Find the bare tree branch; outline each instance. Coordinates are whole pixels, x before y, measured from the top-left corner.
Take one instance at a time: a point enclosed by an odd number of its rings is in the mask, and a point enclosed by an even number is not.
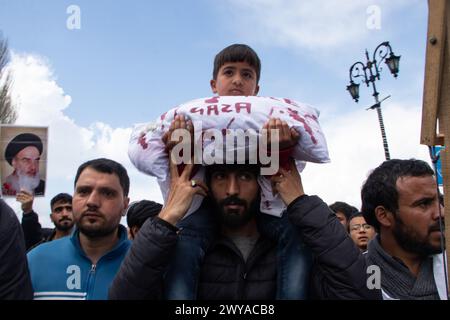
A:
[[[11,77],[9,73],[5,70],[6,66],[9,61],[9,53],[7,40],[3,38],[1,31],[0,32],[0,123],[6,123],[4,124],[14,123],[17,118],[16,110],[12,102],[9,94],[11,85]]]

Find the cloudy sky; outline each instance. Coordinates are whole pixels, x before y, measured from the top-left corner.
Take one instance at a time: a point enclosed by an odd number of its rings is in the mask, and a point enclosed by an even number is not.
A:
[[[97,157],[107,157],[123,163],[129,171],[131,181],[130,200],[150,199],[162,201],[161,194],[154,178],[139,173],[127,157],[128,140],[134,124],[153,120],[171,107],[195,98],[211,96],[209,83],[214,55],[223,48],[233,43],[247,43],[257,51],[262,61],[262,70],[260,96],[286,97],[313,105],[322,112],[319,120],[327,139],[331,160],[330,164],[308,164],[302,175],[306,193],[320,195],[328,204],[338,200],[360,207],[360,188],[369,171],[385,160],[376,111],[365,109],[373,104],[371,89],[361,85],[359,104],[355,103],[345,89],[349,81],[349,67],[356,61],[365,61],[364,50],[371,52],[383,41],[389,41],[396,55],[401,55],[400,72],[396,80],[385,66],[377,85],[381,98],[391,95],[382,105],[391,158],[417,158],[429,161],[427,148],[419,144],[428,9],[426,0],[222,0],[159,1],[53,0],[0,0],[0,29],[8,40],[12,55],[9,67],[14,79],[12,96],[19,113],[17,124],[49,127],[47,196],[35,200],[35,209],[40,215],[43,225],[52,226],[48,218],[50,198],[59,192],[73,192],[73,180],[77,167],[84,161]],[[13,198],[7,201],[19,214],[19,205]]]

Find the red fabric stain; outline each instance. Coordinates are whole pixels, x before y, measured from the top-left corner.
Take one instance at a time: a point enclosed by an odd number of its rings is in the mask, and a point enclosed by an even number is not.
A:
[[[235,118],[233,117],[229,122],[226,127],[227,128],[222,129],[222,135],[225,136],[227,132],[227,129],[229,129],[230,125],[234,122]]]
[[[286,98],[283,98],[284,102],[285,102],[293,106],[298,107],[300,106],[294,101]]]
[[[317,118],[315,115],[311,115],[307,114],[306,113],[305,118],[310,118],[317,122],[318,119]]]
[[[141,135],[139,137],[138,142],[144,150],[148,148],[148,144],[145,139],[145,133],[141,133]]]
[[[218,96],[215,96],[209,99],[207,99],[203,102],[208,103],[218,103],[219,101]]]
[[[233,121],[234,123],[235,118],[233,117],[229,122],[226,127],[228,129],[232,123]]]
[[[305,129],[305,130],[310,136],[313,143],[313,144],[317,144],[317,139],[315,138],[311,128],[307,123],[304,118],[299,115],[297,110],[293,110],[289,108],[287,108],[289,116],[295,120],[301,122],[303,125]]]

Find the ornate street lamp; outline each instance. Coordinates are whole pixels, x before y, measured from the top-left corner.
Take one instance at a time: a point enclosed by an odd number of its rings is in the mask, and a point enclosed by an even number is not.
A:
[[[400,57],[394,54],[389,42],[384,42],[378,45],[373,54],[373,59],[370,61],[368,50],[365,51],[366,59],[366,63],[359,61],[355,63],[351,66],[349,71],[350,79],[350,83],[347,87],[347,89],[356,103],[359,99],[359,84],[364,82],[368,88],[371,83],[372,86],[375,103],[370,109],[376,109],[378,114],[379,121],[382,137],[386,161],[390,159],[388,146],[381,110],[381,102],[378,97],[379,95],[376,88],[375,83],[376,80],[380,80],[381,62],[384,61],[395,78],[397,77],[399,70],[399,65]]]

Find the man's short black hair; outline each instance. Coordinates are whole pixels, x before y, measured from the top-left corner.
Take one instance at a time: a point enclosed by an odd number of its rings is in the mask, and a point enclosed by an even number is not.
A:
[[[376,231],[379,232],[380,225],[375,215],[375,207],[382,206],[387,210],[395,214],[398,209],[398,193],[396,185],[397,181],[400,177],[413,177],[434,176],[434,171],[425,161],[413,159],[405,160],[393,159],[385,161],[371,172],[364,184],[361,191],[361,195],[362,205],[361,210],[367,223],[375,227]]]
[[[363,216],[362,212],[355,212],[355,213],[351,215],[348,219],[348,222],[350,225],[350,221],[355,218],[359,217],[363,217],[364,219],[364,214]]]
[[[91,160],[84,163],[78,168],[74,182],[74,186],[76,185],[77,181],[83,170],[89,167],[97,171],[102,173],[115,174],[118,176],[120,184],[123,190],[124,195],[128,196],[130,184],[129,175],[128,177],[127,171],[121,164],[113,160],[108,159],[104,158],[100,158]]]
[[[357,208],[346,203],[344,202],[338,201],[334,203],[330,205],[329,204],[330,209],[335,213],[340,212],[344,214],[348,222],[351,216],[359,211],[358,210]]]
[[[53,212],[53,207],[57,202],[66,203],[72,203],[72,197],[70,194],[64,193],[59,193],[51,199],[50,203],[51,209]]]
[[[147,219],[151,217],[154,217],[159,214],[163,206],[159,203],[153,201],[147,200],[140,200],[142,201],[132,203],[128,208],[126,216],[127,216],[127,224],[129,228],[136,226],[140,228]]]
[[[255,69],[257,79],[257,83],[259,83],[260,76],[261,70],[261,62],[257,54],[252,48],[247,45],[243,44],[234,44],[225,48],[216,55],[214,60],[213,79],[216,81],[219,70],[225,63],[234,62],[246,62]]]

